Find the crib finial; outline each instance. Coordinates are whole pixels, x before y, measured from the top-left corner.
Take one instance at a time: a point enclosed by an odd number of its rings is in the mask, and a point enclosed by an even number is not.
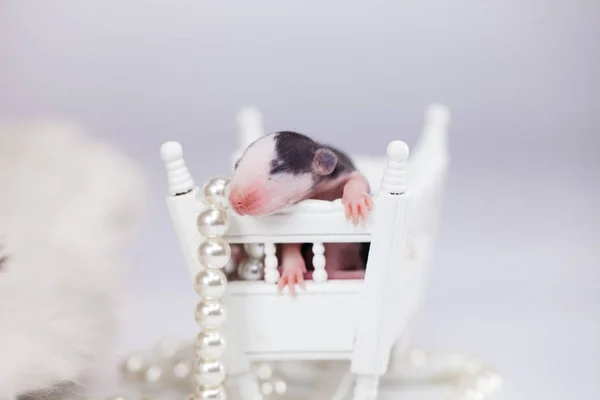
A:
[[[167,170],[169,187],[169,193],[173,196],[184,194],[189,192],[194,188],[195,184],[183,158],[182,146],[177,142],[166,142],[161,147],[161,156]]]
[[[262,116],[259,109],[255,107],[245,107],[237,114],[238,136],[238,147],[241,149],[245,149],[254,141],[262,136],[264,132]]]
[[[390,142],[387,148],[387,165],[382,179],[381,188],[382,191],[392,194],[400,194],[406,192],[406,177],[405,164],[409,154],[409,148],[403,141],[398,140]]]

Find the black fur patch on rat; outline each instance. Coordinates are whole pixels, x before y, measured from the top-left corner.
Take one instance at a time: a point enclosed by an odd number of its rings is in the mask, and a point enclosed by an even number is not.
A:
[[[308,136],[292,131],[281,131],[276,133],[274,137],[275,141],[276,158],[271,161],[271,174],[283,173],[287,173],[295,175],[308,174],[313,175],[315,186],[326,180],[334,179],[343,174],[352,172],[356,170],[355,166],[348,155],[333,147],[316,142]],[[313,168],[313,160],[318,149],[324,148],[333,152],[337,158],[337,163],[331,174],[325,176],[321,176],[314,173]]]

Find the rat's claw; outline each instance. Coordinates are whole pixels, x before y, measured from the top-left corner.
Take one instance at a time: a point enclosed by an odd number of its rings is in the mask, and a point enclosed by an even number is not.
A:
[[[305,265],[299,264],[292,264],[294,265],[284,267],[283,272],[279,280],[278,285],[278,290],[281,294],[286,285],[287,287],[288,285],[290,294],[293,298],[296,295],[295,286],[297,284],[303,289],[305,289],[305,283],[303,275],[306,269]]]
[[[356,192],[352,191],[344,194],[342,201],[345,207],[345,215],[347,220],[352,220],[353,225],[358,225],[360,218],[366,220],[369,212],[372,208],[373,204],[371,197],[367,192]]]
[[[365,202],[367,206],[369,211],[373,208],[373,201],[370,195],[368,194],[365,195],[363,199]]]
[[[358,207],[359,206],[354,203],[346,203],[345,205],[345,209],[346,219],[350,221],[355,225],[357,225],[358,221],[358,210],[357,212]]]
[[[287,276],[282,275],[279,280],[278,283],[278,292],[281,293],[282,293],[283,289],[287,284],[288,278]]]
[[[344,203],[345,213],[345,217],[348,221],[351,217],[351,207],[346,203]]]
[[[351,209],[352,221],[355,226],[358,225],[359,219],[359,212],[360,204],[355,203],[351,203],[350,205]]]
[[[370,209],[365,203],[367,202],[363,199],[363,204],[359,205],[360,215],[364,221],[365,220],[366,220],[368,216],[368,213]]]

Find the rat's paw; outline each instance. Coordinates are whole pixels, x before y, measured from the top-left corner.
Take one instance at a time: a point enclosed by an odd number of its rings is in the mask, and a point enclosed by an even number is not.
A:
[[[366,220],[369,212],[373,206],[373,202],[371,197],[368,193],[358,189],[353,188],[349,188],[349,190],[345,190],[342,199],[343,205],[344,203],[346,219],[350,220],[351,219],[354,225],[358,225],[359,220],[362,216],[362,220]]]
[[[295,295],[295,285],[298,284],[304,289],[305,287],[304,274],[306,271],[306,267],[303,261],[297,261],[283,266],[283,271],[278,283],[278,288],[281,293],[285,287],[285,286],[289,286],[289,291],[292,297],[296,296]]]

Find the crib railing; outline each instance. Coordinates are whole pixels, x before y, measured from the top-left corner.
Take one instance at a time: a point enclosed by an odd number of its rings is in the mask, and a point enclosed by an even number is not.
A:
[[[383,216],[378,224],[374,224],[377,213],[389,213],[388,202],[394,206],[396,199],[387,197],[406,193],[406,160],[408,156],[408,148],[403,141],[393,141],[387,146],[387,165],[382,176],[380,194],[373,199],[374,207],[366,221],[362,221],[356,226],[345,218],[344,206],[340,199],[334,201],[306,200],[279,213],[270,216],[256,217],[239,216],[230,211],[230,226],[225,238],[231,243],[248,243],[263,244],[265,254],[264,265],[265,269],[264,280],[272,285],[279,281],[279,273],[277,269],[279,262],[276,255],[276,244],[285,243],[312,243],[312,262],[314,269],[311,280],[316,283],[324,283],[329,279],[326,269],[327,259],[324,243],[370,243],[374,230],[382,230],[386,236],[393,236],[396,230],[402,230],[405,223],[404,219],[395,224],[393,213]]]

